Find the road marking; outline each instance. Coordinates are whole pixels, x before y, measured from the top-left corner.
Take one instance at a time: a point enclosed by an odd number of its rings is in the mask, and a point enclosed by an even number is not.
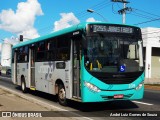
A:
[[[1,85],[0,84],[0,88],[9,92],[11,92],[11,93],[21,97],[31,102],[33,102],[47,108],[51,109],[52,108],[53,109],[54,108],[60,111],[66,111],[73,115],[77,115],[75,117],[78,119],[77,117],[83,118],[89,120],[94,120],[94,119],[80,115],[71,111],[61,108],[57,106],[52,105],[48,103],[44,102],[43,101],[36,98],[35,98],[28,96],[24,95],[26,94],[20,93],[18,92],[10,89]]]
[[[142,102],[137,101],[133,101],[131,102],[142,104],[149,105],[153,105],[153,104]]]

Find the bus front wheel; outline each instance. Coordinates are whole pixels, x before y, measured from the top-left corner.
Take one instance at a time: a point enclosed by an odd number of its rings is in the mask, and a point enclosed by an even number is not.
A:
[[[59,104],[63,105],[64,106],[68,105],[67,104],[66,96],[66,92],[64,86],[65,85],[59,84],[58,89],[58,96]]]
[[[21,88],[23,93],[26,93],[27,91],[26,84],[24,79],[22,79],[21,84]]]

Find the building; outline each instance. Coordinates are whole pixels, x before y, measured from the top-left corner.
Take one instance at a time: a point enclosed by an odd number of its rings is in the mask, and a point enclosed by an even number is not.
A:
[[[142,34],[144,50],[145,66],[145,79],[146,77],[145,83],[152,83],[154,84],[159,83],[160,85],[160,28],[156,28],[148,27],[147,28],[143,28],[142,30]]]
[[[11,57],[12,49],[12,45],[9,43],[4,43],[2,44],[1,55],[1,65],[7,67],[11,67]]]

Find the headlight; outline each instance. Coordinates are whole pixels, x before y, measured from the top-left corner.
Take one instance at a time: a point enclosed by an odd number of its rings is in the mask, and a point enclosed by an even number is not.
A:
[[[96,92],[100,92],[101,90],[99,88],[92,84],[88,82],[84,82],[84,85],[90,89],[92,91]]]
[[[141,89],[144,84],[144,82],[140,83],[135,89],[137,90]]]

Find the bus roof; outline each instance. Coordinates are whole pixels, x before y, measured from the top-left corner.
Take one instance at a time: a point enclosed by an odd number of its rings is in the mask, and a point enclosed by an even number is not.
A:
[[[31,44],[36,42],[41,41],[54,37],[61,35],[62,35],[72,32],[79,30],[84,30],[87,24],[113,24],[113,23],[98,22],[83,22],[85,23],[81,23],[67,28],[57,31],[50,33],[44,36],[39,37],[34,39],[28,40],[17,44],[12,47],[13,48],[17,48],[22,46]],[[116,25],[121,25],[119,24],[114,24]],[[134,27],[133,25],[132,27]]]

